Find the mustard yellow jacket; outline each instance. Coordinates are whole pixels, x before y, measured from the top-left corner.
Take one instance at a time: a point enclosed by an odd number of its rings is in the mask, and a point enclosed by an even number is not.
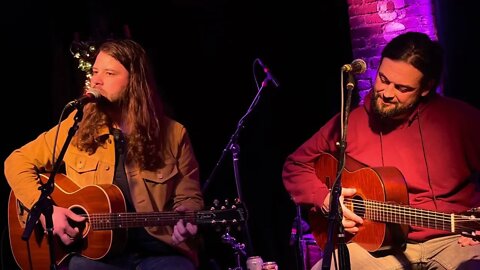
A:
[[[154,171],[141,170],[134,164],[126,164],[127,177],[131,192],[132,201],[137,212],[164,211],[170,211],[182,204],[191,210],[199,210],[203,208],[204,204],[199,181],[199,168],[185,127],[170,118],[167,125],[167,155],[164,167]],[[30,209],[40,197],[38,172],[51,171],[53,167],[52,152],[58,126],[51,129],[41,134],[35,139],[11,153],[5,161],[5,176],[17,199]],[[114,139],[106,127],[99,136],[108,136],[107,142],[104,147],[99,147],[92,156],[70,144],[64,156],[65,171],[67,176],[81,188],[89,185],[112,184],[115,170],[115,152]],[[73,111],[60,125],[55,153],[57,157],[74,122],[75,113]],[[154,237],[172,245],[171,235],[173,230],[173,226],[159,226],[145,228]],[[188,256],[197,264],[198,258],[195,239],[191,239],[174,247]]]

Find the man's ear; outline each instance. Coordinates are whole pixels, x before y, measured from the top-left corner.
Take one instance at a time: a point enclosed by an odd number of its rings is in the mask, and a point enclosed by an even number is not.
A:
[[[423,97],[428,96],[430,92],[431,90],[432,92],[431,88],[424,88],[426,89],[422,90],[421,95]]]
[[[436,91],[433,88],[434,83],[433,80],[430,80],[421,91],[421,96],[424,97],[429,95],[431,91]]]

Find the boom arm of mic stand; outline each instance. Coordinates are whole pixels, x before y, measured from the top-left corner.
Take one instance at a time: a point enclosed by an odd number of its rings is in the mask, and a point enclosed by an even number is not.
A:
[[[50,196],[54,189],[54,180],[55,176],[58,172],[63,160],[66,151],[74,135],[78,128],[78,124],[83,117],[83,109],[79,108],[74,118],[74,124],[69,130],[68,135],[59,155],[54,165],[53,170],[50,174],[48,181],[40,186],[39,189],[41,193],[39,200],[34,204],[27,219],[25,228],[21,238],[26,241],[30,238],[30,237],[39,219],[41,214],[43,214],[45,218],[45,223],[48,239],[51,264],[51,269],[56,269],[56,264],[53,234],[53,221],[52,217],[53,211],[53,203]]]
[[[263,88],[263,86],[259,88],[259,89],[255,97],[244,116],[238,121],[237,126],[235,132],[231,136],[229,141],[223,150],[221,155],[214,168],[205,182],[202,187],[202,191],[204,195],[215,176],[218,170],[219,166],[223,161],[225,157],[227,152],[234,149],[239,146],[236,146],[239,134],[242,128],[244,128],[244,123],[247,118],[253,110],[258,101]],[[242,199],[240,195],[239,193],[239,199]]]
[[[233,143],[237,144],[236,143],[237,138],[240,131],[243,126],[240,122],[237,126],[237,128],[231,137],[229,141],[223,150],[221,155],[214,168],[207,179],[202,187],[202,193],[205,194],[212,180],[215,177],[218,170],[219,166],[223,161],[228,151],[231,151]]]

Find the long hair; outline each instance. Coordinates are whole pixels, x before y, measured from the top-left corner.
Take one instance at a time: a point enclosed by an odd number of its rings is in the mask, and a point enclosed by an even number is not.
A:
[[[420,71],[423,75],[421,82],[421,88],[431,87],[429,94],[433,94],[440,81],[443,68],[443,51],[439,43],[430,39],[430,38],[427,34],[419,32],[407,32],[392,39],[385,47],[382,52],[382,61],[384,57],[394,60],[400,60],[410,64]]]
[[[164,162],[165,141],[166,117],[154,81],[153,75],[144,48],[134,41],[125,39],[119,40],[107,41],[100,46],[98,52],[102,51],[119,61],[129,72],[129,80],[128,85],[119,104],[125,122],[131,126],[132,130],[126,137],[127,144],[126,155],[128,161],[133,161],[143,169],[152,169],[159,168]],[[91,154],[95,152],[97,148],[105,144],[106,138],[100,138],[99,133],[102,128],[112,128],[112,122],[107,113],[102,110],[100,104],[92,103],[85,106],[84,118],[80,125],[73,142],[78,148]]]

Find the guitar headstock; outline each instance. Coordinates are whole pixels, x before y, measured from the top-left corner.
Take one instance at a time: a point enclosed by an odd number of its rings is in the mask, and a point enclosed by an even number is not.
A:
[[[222,205],[219,200],[215,200],[212,207],[208,210],[202,211],[197,212],[196,221],[197,224],[206,224],[217,225],[221,227],[224,226],[240,225],[244,223],[247,219],[247,212],[243,204],[237,199],[232,203],[227,200],[226,199]]]

